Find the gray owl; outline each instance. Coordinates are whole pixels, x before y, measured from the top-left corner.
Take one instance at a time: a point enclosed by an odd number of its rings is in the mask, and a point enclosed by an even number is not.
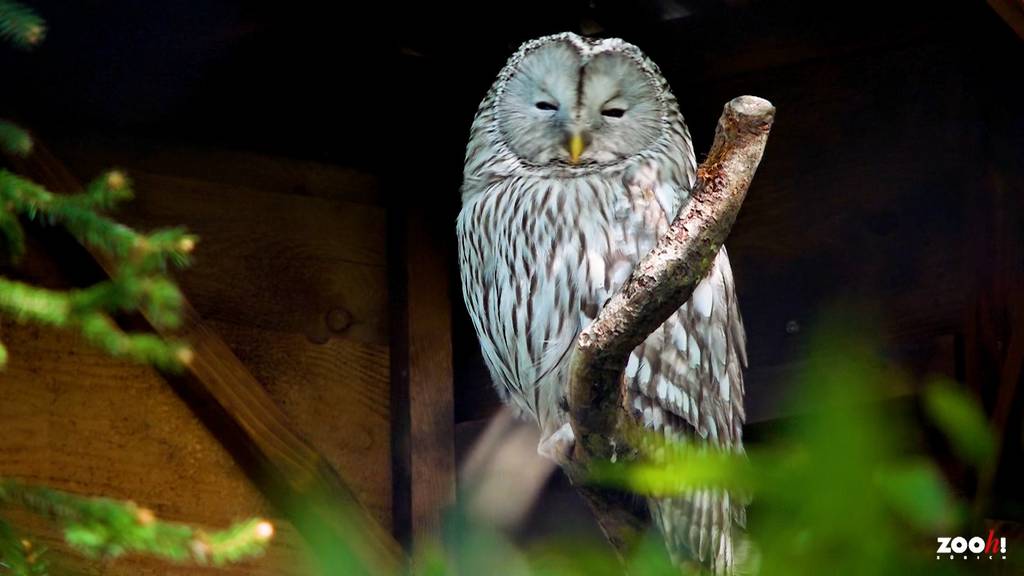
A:
[[[508,61],[481,104],[472,126],[466,156],[457,230],[463,294],[485,359],[502,400],[524,416],[535,420],[543,431],[539,452],[558,461],[566,457],[574,440],[567,413],[568,360],[577,336],[627,280],[637,262],[651,250],[688,199],[695,182],[696,164],[688,130],[666,81],[655,64],[636,47],[616,38],[596,40],[565,33],[527,41]],[[631,354],[624,372],[627,402],[640,423],[675,440],[742,451],[745,340],[728,257],[723,247],[707,277],[696,287],[691,299]],[[743,504],[725,492],[703,488],[673,499],[650,499],[650,509],[674,560],[699,560],[716,573],[732,573],[737,562],[732,537],[745,518]]]

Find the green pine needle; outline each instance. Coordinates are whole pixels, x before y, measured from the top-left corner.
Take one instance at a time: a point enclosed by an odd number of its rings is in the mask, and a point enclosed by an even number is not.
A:
[[[18,213],[45,224],[63,226],[82,243],[93,247],[140,273],[165,271],[170,264],[176,267],[188,266],[197,239],[182,228],[161,229],[147,235],[142,234],[109,218],[98,211],[108,209],[133,196],[130,181],[120,171],[111,171],[95,181],[82,193],[71,195],[55,195],[31,181],[5,170],[0,170],[0,201]]]
[[[0,277],[0,313],[21,322],[30,322],[60,327],[67,326],[71,318],[71,302],[69,296],[65,293],[37,287]]]
[[[46,30],[44,21],[30,8],[12,0],[0,0],[0,38],[9,41],[17,47],[24,49],[30,49],[41,43],[45,36]]]
[[[6,211],[0,210],[0,244],[0,254],[5,254],[10,261],[17,263],[24,254],[25,248],[25,239],[23,230],[15,215]]]
[[[113,320],[114,313],[143,311],[158,330],[180,326],[184,299],[177,285],[166,274],[169,266],[186,267],[197,239],[182,228],[170,228],[143,235],[103,214],[133,197],[131,182],[122,171],[110,171],[88,185],[81,194],[56,194],[7,170],[0,170],[0,256],[14,263],[25,253],[25,236],[20,216],[50,226],[62,226],[80,242],[101,252],[115,268],[110,279],[84,289],[63,291],[48,289],[0,277],[0,315],[24,323],[34,323],[78,331],[84,339],[113,356],[176,371],[189,362],[193,353],[183,343],[146,333],[126,333]],[[50,518],[63,527],[64,541],[87,556],[111,558],[128,553],[141,553],[178,562],[219,565],[237,562],[262,554],[274,530],[270,523],[257,519],[239,523],[221,531],[207,532],[186,524],[159,521],[152,513],[131,503],[102,498],[88,498],[0,477],[0,506],[17,506]],[[41,576],[48,573],[42,549],[34,547],[0,517],[0,575]],[[0,0],[0,37],[26,50],[41,42],[45,34],[44,22],[28,7],[9,0]],[[0,120],[0,151],[19,156],[27,156],[33,147],[30,135],[12,123]],[[7,349],[0,343],[0,368],[7,364]]]
[[[90,207],[100,211],[110,210],[123,202],[134,198],[134,193],[130,179],[121,170],[112,170],[96,179],[87,186],[84,194],[78,202],[82,207]]]
[[[215,565],[239,562],[262,555],[273,534],[273,525],[259,518],[237,523],[221,531],[208,532],[186,524],[159,520],[152,512],[133,503],[104,498],[90,498],[48,488],[29,485],[10,479],[0,478],[0,504],[20,507],[49,518],[63,527],[65,542],[87,556],[111,558],[130,553],[142,553],[173,561]],[[0,523],[0,553],[19,541],[13,534],[9,537],[3,533],[4,524]],[[18,553],[11,556],[16,560],[25,555]]]
[[[153,365],[161,369],[178,370],[190,359],[191,353],[185,345],[150,334],[133,334],[122,331],[111,318],[111,314],[142,311],[159,330],[180,326],[184,299],[177,285],[165,275],[169,266],[182,267],[188,264],[197,239],[182,228],[163,229],[143,235],[101,213],[132,197],[131,182],[121,171],[110,171],[90,184],[83,193],[68,195],[53,194],[42,187],[8,171],[0,170],[0,203],[9,209],[0,213],[0,239],[13,259],[24,253],[24,232],[15,214],[22,214],[48,225],[62,225],[81,242],[97,249],[113,261],[116,270],[111,279],[82,290],[54,291],[0,278],[0,313],[15,320],[78,330],[86,340],[116,357]]]
[[[48,574],[48,564],[46,560],[46,549],[36,545],[31,541],[19,535],[10,525],[0,518],[0,574],[10,574],[16,576],[44,576]]]
[[[128,359],[140,363],[149,364],[164,370],[176,371],[189,361],[191,353],[186,346],[175,341],[168,341],[156,335],[147,333],[126,333],[120,330],[106,314],[92,313],[83,317],[80,321],[81,331],[86,340],[99,347],[115,357]]]

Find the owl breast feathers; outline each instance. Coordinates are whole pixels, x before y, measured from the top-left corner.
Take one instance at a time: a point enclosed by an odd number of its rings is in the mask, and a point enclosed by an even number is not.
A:
[[[651,250],[688,199],[694,183],[696,167],[689,134],[675,100],[658,68],[634,46],[617,39],[589,40],[568,32],[527,42],[510,59],[481,104],[470,133],[457,229],[463,294],[485,359],[502,400],[525,416],[536,420],[542,431],[541,452],[558,459],[572,442],[566,407],[568,357],[580,332],[627,280],[637,262]],[[742,451],[744,336],[728,257],[723,247],[707,277],[696,288],[691,299],[633,352],[624,371],[629,406],[641,424],[676,440]],[[744,521],[743,505],[726,492],[702,488],[672,499],[650,499],[650,507],[674,559],[698,559],[717,573],[731,573],[736,563],[734,532]]]

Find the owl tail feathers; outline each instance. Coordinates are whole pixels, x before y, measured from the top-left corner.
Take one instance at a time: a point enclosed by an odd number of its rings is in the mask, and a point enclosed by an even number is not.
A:
[[[661,498],[649,500],[654,521],[664,536],[668,551],[674,563],[681,566],[691,565],[696,561],[710,574],[732,576],[756,573],[758,554],[752,541],[747,537],[742,528],[745,521],[745,510],[740,502],[723,490],[707,488],[694,490],[680,496],[668,499]]]

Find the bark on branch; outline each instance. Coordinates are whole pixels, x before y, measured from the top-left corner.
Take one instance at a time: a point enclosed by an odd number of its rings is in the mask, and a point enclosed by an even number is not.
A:
[[[570,421],[575,435],[574,453],[565,470],[590,502],[610,541],[620,550],[629,543],[646,524],[645,510],[637,508],[632,500],[610,491],[585,487],[583,481],[590,462],[626,456],[631,452],[625,433],[630,416],[625,405],[625,390],[622,375],[630,353],[690,298],[695,287],[706,275],[731,229],[761,158],[774,117],[775,109],[767,100],[751,96],[741,96],[727,103],[720,118],[711,151],[698,169],[696,186],[690,200],[652,251],[643,258],[622,290],[613,297],[594,321],[580,334],[572,359],[569,394]]]

